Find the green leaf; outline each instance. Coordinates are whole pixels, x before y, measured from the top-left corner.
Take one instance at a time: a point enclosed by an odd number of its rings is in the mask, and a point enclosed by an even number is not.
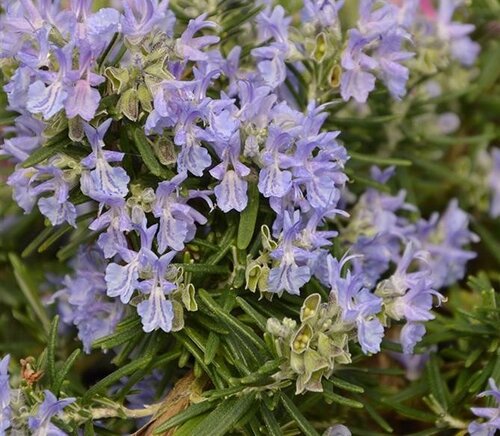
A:
[[[393,433],[393,429],[385,419],[365,400],[364,400],[360,397],[358,397],[358,400],[363,401],[364,409],[377,424],[385,431],[389,433]]]
[[[90,388],[83,396],[83,401],[87,402],[95,395],[99,393],[109,386],[119,381],[122,377],[127,376],[136,372],[145,367],[149,364],[151,360],[151,356],[145,356],[135,360],[120,368],[116,371],[110,374],[99,381]]]
[[[207,430],[209,430],[211,436],[224,436],[237,424],[239,420],[245,416],[256,414],[257,407],[253,407],[255,404],[255,399],[253,394],[248,394],[236,399],[231,398],[223,402],[212,412],[196,426],[192,433],[194,435],[198,435],[207,434]]]
[[[81,353],[81,349],[75,349],[65,362],[63,366],[59,370],[56,375],[52,390],[55,395],[58,396],[63,383],[66,377],[74,363]]]
[[[442,374],[440,372],[440,367],[435,353],[432,353],[428,362],[426,366],[426,373],[429,387],[436,400],[440,403],[444,410],[447,410],[449,402],[450,396],[447,386]]]
[[[259,348],[265,348],[265,345],[261,338],[258,337],[252,330],[242,323],[236,318],[227,313],[223,310],[217,304],[208,293],[208,292],[200,288],[199,295],[202,300],[207,307],[215,314],[223,320],[228,326],[238,332],[246,339],[252,343]]]
[[[55,315],[51,323],[49,332],[47,348],[47,372],[49,383],[51,387],[51,390],[53,390],[56,377],[56,349],[58,333],[59,320],[59,316]]]
[[[237,237],[237,248],[240,250],[246,250],[252,239],[255,229],[258,214],[259,200],[259,192],[256,181],[250,181],[248,187],[248,203],[246,208],[242,212],[241,211]]]
[[[22,292],[41,323],[43,328],[47,333],[49,330],[50,322],[45,310],[41,302],[39,294],[34,285],[30,280],[30,273],[21,261],[17,255],[10,252],[8,256],[13,268],[15,277]]]
[[[289,397],[285,394],[281,392],[280,398],[283,405],[286,410],[290,416],[297,424],[300,429],[301,429],[305,436],[319,436],[318,432],[314,428],[309,421],[303,415],[297,407]]]
[[[127,324],[120,323],[112,334],[103,337],[96,340],[92,345],[93,348],[110,349],[116,347],[125,343],[131,340],[137,336],[142,334],[142,330],[139,327],[141,322],[139,317],[134,317],[130,320],[127,320]]]
[[[21,254],[21,258],[25,258],[31,255],[54,231],[54,227],[50,226],[44,229],[40,232],[38,234],[26,247]]]
[[[63,225],[58,228],[56,228],[48,238],[39,245],[37,252],[41,253],[47,250],[54,243],[60,238],[73,229],[73,227],[69,225]]]
[[[203,401],[203,402],[191,405],[186,409],[170,418],[162,424],[155,429],[154,434],[160,434],[173,427],[179,426],[185,422],[210,410],[214,408],[215,404],[212,402],[207,401]]]
[[[393,409],[403,416],[420,421],[434,423],[437,418],[432,414],[413,408],[404,405],[381,397],[380,401],[385,405]]]
[[[339,126],[358,126],[362,125],[367,126],[378,126],[401,118],[401,114],[389,114],[391,115],[371,116],[361,118],[357,117],[349,118],[351,117],[336,117],[332,118],[332,124]]]
[[[326,390],[323,393],[323,394],[326,400],[329,401],[337,403],[347,407],[356,408],[363,408],[363,404],[355,400],[350,399],[334,393],[330,391]]]
[[[67,137],[67,132],[64,132],[64,138],[61,138],[58,142],[52,141],[41,147],[32,152],[28,158],[22,163],[22,168],[28,168],[32,167],[57,154],[64,151],[65,148],[73,142]],[[58,135],[54,139],[58,137],[62,135]]]
[[[135,144],[142,158],[144,163],[149,170],[156,176],[162,179],[171,179],[173,175],[171,171],[161,165],[154,153],[153,147],[146,136],[144,132],[141,128],[138,127],[134,129],[133,137],[134,137]]]
[[[365,162],[372,164],[383,165],[406,166],[411,166],[412,162],[406,159],[390,158],[386,158],[374,155],[369,155],[356,152],[352,151],[349,151],[349,156],[354,160]]]
[[[214,332],[210,332],[208,338],[206,345],[205,355],[204,356],[204,360],[205,364],[209,365],[213,360],[219,348],[220,342],[220,337],[216,334]]]
[[[217,388],[223,388],[223,385],[218,385],[213,373],[212,369],[205,364],[203,356],[198,349],[187,336],[182,333],[184,332],[177,332],[175,335],[177,339],[181,342],[188,352],[197,360],[199,364],[206,373],[214,383]]]
[[[191,264],[187,263],[181,264],[172,264],[173,266],[182,268],[186,272],[202,274],[228,274],[229,272],[227,266],[223,266],[207,264],[195,263]]]
[[[230,379],[230,382],[236,384],[257,384],[261,381],[269,380],[269,378],[272,374],[276,373],[280,366],[284,360],[282,359],[278,359],[276,360],[272,360],[265,363],[256,371],[244,377],[240,378],[234,378]]]
[[[177,428],[175,432],[175,436],[192,436],[194,435],[193,431],[198,425],[201,422],[205,419],[207,415],[205,414],[201,414],[185,422],[181,427]]]
[[[274,415],[265,405],[261,405],[260,411],[264,422],[266,427],[267,433],[270,436],[282,436],[283,434],[279,424]]]
[[[260,329],[264,332],[267,330],[267,318],[262,315],[241,297],[236,297],[236,302],[244,312],[252,318]]]
[[[346,381],[346,380],[336,377],[332,377],[326,381],[326,383],[330,383],[334,386],[347,391],[357,393],[364,393],[364,388]]]

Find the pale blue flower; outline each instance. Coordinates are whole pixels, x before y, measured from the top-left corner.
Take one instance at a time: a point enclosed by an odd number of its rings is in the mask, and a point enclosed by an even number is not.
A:
[[[120,167],[112,167],[109,162],[120,162],[123,158],[123,153],[111,151],[103,150],[105,144],[103,139],[112,121],[108,119],[100,125],[97,129],[88,124],[84,125],[85,134],[92,148],[92,153],[82,160],[82,165],[88,170],[83,172],[81,179],[81,189],[84,194],[97,201],[104,203],[110,203],[126,196],[130,179],[125,170]]]
[[[33,436],[66,436],[66,433],[59,429],[58,427],[51,423],[51,419],[55,416],[59,416],[63,411],[63,409],[76,400],[75,398],[66,398],[58,401],[54,394],[48,390],[44,390],[45,399],[39,407],[36,416],[28,418],[28,426]]]
[[[5,355],[0,361],[0,434],[4,435],[6,431],[10,426],[11,412],[10,402],[11,390],[10,386],[9,379],[8,369],[10,361],[10,355]]]
[[[472,422],[468,427],[468,430],[471,436],[494,436],[500,428],[500,390],[497,386],[494,379],[490,377],[489,381],[490,389],[478,395],[480,397],[491,396],[496,403],[496,407],[474,407],[470,409],[477,417],[485,419],[487,421],[478,422],[477,420]]]

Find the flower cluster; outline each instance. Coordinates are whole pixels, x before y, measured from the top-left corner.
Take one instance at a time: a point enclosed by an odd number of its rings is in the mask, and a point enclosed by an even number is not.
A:
[[[442,213],[422,214],[403,189],[394,194],[396,169],[389,164],[405,162],[391,157],[399,133],[387,132],[374,162],[386,167],[371,166],[371,180],[356,168],[368,169],[363,122],[380,127],[388,119],[430,122],[424,135],[447,135],[459,129],[460,119],[452,111],[435,116],[411,103],[440,95],[439,75],[451,67],[471,72],[480,47],[469,38],[475,26],[453,20],[460,0],[359,0],[355,5],[341,0],[306,0],[293,12],[274,1],[236,2],[234,8],[250,12],[247,20],[214,9],[211,1],[179,12],[181,1],[169,6],[168,0],[122,0],[97,10],[93,1],[6,0],[0,8],[0,75],[12,123],[2,131],[1,156],[9,159],[8,185],[17,204],[26,214],[36,211],[43,216],[50,244],[68,236],[68,274],[55,277],[48,273],[52,293],[44,300],[61,317],[63,334],[76,327],[85,354],[108,343],[121,364],[144,353],[117,377],[109,376],[81,402],[56,389],[52,374],[34,387],[43,371],[54,372],[59,363],[50,346],[20,386],[21,409],[15,403],[8,373],[9,355],[0,360],[0,435],[12,429],[39,435],[77,432],[81,423],[121,415],[143,418],[158,410],[157,404],[134,413],[170,388],[155,357],[165,364],[178,358],[180,369],[194,356],[193,375],[199,383],[204,370],[216,390],[222,387],[226,406],[236,397],[295,383],[296,393],[328,391],[332,386],[327,380],[337,368],[381,351],[384,337],[399,341],[405,362],[426,333],[426,323],[434,318],[433,308],[445,302],[445,289],[464,277],[467,263],[477,255],[469,247],[480,239],[469,230],[469,216],[453,198]],[[488,187],[490,217],[500,216],[500,153],[495,149],[486,159],[483,191]],[[470,434],[493,434],[498,427],[498,412],[492,408],[474,408],[472,413],[489,421],[474,421],[469,428]],[[252,354],[252,361],[241,363],[225,354],[247,339],[253,343],[240,355]],[[249,363],[262,364],[278,371],[257,380]],[[131,410],[99,396],[105,391],[129,402]],[[141,325],[145,333],[128,342],[124,330]],[[351,434],[345,426],[334,425],[325,434]],[[492,390],[484,393],[499,400],[498,390],[492,381]],[[263,384],[237,391],[251,379]],[[200,402],[203,416],[215,402]],[[176,332],[160,342],[163,332]],[[265,330],[263,342],[255,330]],[[198,333],[200,325],[211,331]]]
[[[296,393],[299,394],[305,391],[323,392],[322,377],[328,378],[337,366],[350,363],[349,340],[353,332],[354,323],[344,321],[344,313],[335,302],[322,303],[320,294],[312,294],[304,300],[300,313],[300,325],[293,319],[285,318],[281,321],[271,317],[267,323],[267,329],[273,344],[274,351],[278,356],[286,358],[282,371],[275,376],[278,380],[287,378],[296,379]]]
[[[415,1],[360,0],[357,24],[344,32],[337,17],[344,2],[306,0],[301,14],[310,43],[296,40],[292,19],[281,6],[266,4],[251,23],[257,46],[245,51],[239,44],[228,48],[220,39],[218,23],[203,14],[180,26],[164,0],[124,0],[121,8],[102,8],[94,13],[91,0],[73,0],[66,10],[59,2],[7,1],[1,22],[0,54],[8,81],[4,88],[10,109],[18,114],[1,151],[16,164],[8,180],[16,202],[27,214],[37,207],[51,224],[83,228],[95,240],[80,251],[54,297],[64,323],[76,326],[87,353],[96,339],[110,334],[131,305],[141,318],[144,331],[178,331],[184,326],[183,310],[197,310],[191,277],[176,264],[196,236],[211,233],[215,218],[248,211],[253,190],[264,202],[269,220],[262,223],[260,256],[245,252],[247,288],[267,296],[298,295],[314,277],[330,292],[329,302],[320,304],[319,294],[309,295],[302,308],[300,328],[289,320],[269,320],[268,328],[297,378],[297,392],[321,389],[321,377],[330,375],[335,365],[349,363],[348,341],[356,340],[365,354],[379,353],[384,330],[392,322],[404,323],[399,337],[405,353],[411,353],[425,333],[424,323],[434,317],[430,310],[444,299],[439,290],[463,277],[466,262],[475,256],[464,247],[478,239],[468,228],[468,217],[453,200],[443,215],[433,214],[429,220],[417,220],[418,210],[406,202],[404,191],[392,196],[373,188],[366,189],[351,206],[346,169],[350,145],[341,143],[342,135],[328,123],[330,103],[321,104],[316,91],[302,96],[296,73],[310,69],[306,55],[313,44],[315,61],[322,63],[330,42],[338,47],[336,71],[340,97],[346,103],[351,99],[364,104],[380,80],[396,101],[405,95],[412,59],[437,42],[445,45],[450,57],[471,66],[479,50],[468,36],[473,27],[451,21],[456,2],[441,0],[439,12]],[[54,400],[48,394],[38,417],[29,424],[37,428],[49,425],[47,410],[58,411],[69,402],[52,407]],[[375,184],[387,184],[395,169],[372,169]],[[335,239],[345,254],[340,260],[331,253]],[[349,261],[352,269],[343,271]]]

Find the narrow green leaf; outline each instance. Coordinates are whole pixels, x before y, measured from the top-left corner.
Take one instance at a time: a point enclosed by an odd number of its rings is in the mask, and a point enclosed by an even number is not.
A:
[[[364,393],[364,388],[346,381],[346,380],[336,377],[331,377],[330,379],[325,382],[329,382],[334,386],[344,390],[356,393]]]
[[[214,332],[210,332],[208,338],[206,345],[205,355],[204,356],[204,360],[205,364],[209,365],[213,360],[219,348],[220,342],[220,337],[216,334]]]
[[[393,433],[393,429],[389,424],[367,401],[363,401],[364,408],[373,420],[385,431],[389,433]],[[361,401],[364,400],[360,397],[357,399]]]
[[[58,153],[63,152],[66,147],[73,142],[65,135],[65,139],[63,139],[59,142],[52,143],[48,143],[32,152],[28,158],[22,163],[22,168],[28,168],[32,167],[41,162],[57,154]]]
[[[142,158],[144,163],[149,170],[156,176],[163,179],[170,179],[172,176],[171,172],[166,168],[161,165],[157,158],[155,154],[152,146],[149,141],[144,132],[141,128],[135,128],[133,135],[136,146]]]
[[[237,379],[236,378],[229,380],[233,383],[244,384],[258,384],[259,381],[268,379],[272,374],[276,373],[282,363],[284,359],[275,359],[277,360],[272,360],[265,363],[255,372],[244,377]]]
[[[236,302],[243,311],[253,319],[259,328],[264,332],[267,330],[267,318],[262,315],[241,297],[236,297]]]
[[[92,420],[90,420],[86,422],[84,428],[84,436],[95,436],[94,426]]]
[[[365,162],[372,164],[384,165],[405,166],[411,166],[412,162],[406,159],[390,158],[386,158],[374,155],[369,155],[356,152],[352,151],[349,151],[349,156],[354,160]]]
[[[304,434],[306,436],[319,436],[318,432],[314,428],[309,421],[303,415],[297,407],[289,397],[285,394],[281,392],[280,398],[283,405],[286,410],[290,416],[297,424]]]
[[[204,397],[208,399],[209,401],[213,401],[220,398],[226,398],[234,395],[240,393],[244,388],[245,390],[245,386],[236,386],[232,387],[223,389],[215,389],[203,392]]]
[[[201,414],[185,422],[181,427],[177,428],[175,432],[175,436],[192,436],[194,435],[193,431],[199,424],[201,422],[209,415],[206,414]]]
[[[364,117],[361,119],[358,117],[349,118],[351,117],[336,117],[332,119],[332,124],[339,126],[358,126],[363,125],[376,126],[381,124],[385,124],[391,121],[401,118],[401,115],[397,114],[392,114],[388,115],[374,116]]]
[[[443,376],[440,372],[440,367],[436,357],[435,353],[432,353],[428,362],[426,366],[426,373],[428,381],[429,387],[431,391],[435,398],[443,408],[445,410],[447,410],[449,401],[449,393],[445,382]]]
[[[398,403],[382,398],[379,400],[385,405],[397,411],[403,416],[420,421],[434,423],[436,419],[435,415],[425,412],[421,411],[417,409],[406,406],[400,403]]]
[[[81,349],[75,349],[72,353],[68,358],[63,365],[59,370],[56,375],[52,390],[55,395],[58,396],[63,383],[66,377],[74,363],[81,353]]]
[[[207,264],[200,264],[192,263],[194,264],[185,263],[183,264],[171,264],[176,267],[181,267],[186,272],[204,274],[225,274],[229,273],[227,266],[223,266]]]
[[[252,415],[256,413],[254,394],[248,394],[236,399],[231,398],[223,402],[201,422],[194,428],[192,435],[198,435],[207,434],[207,429],[210,433],[210,436],[224,436],[235,426],[242,417]]]
[[[274,415],[265,405],[261,405],[260,411],[267,430],[267,434],[270,436],[282,436],[283,434],[279,424]]]
[[[41,243],[37,250],[40,254],[41,253],[47,250],[54,243],[65,234],[71,230],[73,229],[73,227],[69,225],[63,225],[58,228],[54,230],[52,234],[42,243]]]
[[[111,334],[98,339],[92,344],[92,348],[110,349],[123,344],[131,340],[142,333],[142,330],[137,327],[140,325],[140,319],[135,317],[133,321],[124,328],[117,328],[114,333]]]
[[[203,402],[191,405],[186,409],[170,418],[162,424],[155,429],[154,434],[160,434],[173,427],[178,426],[189,420],[214,408],[215,404],[211,402],[207,401],[203,401]]]
[[[240,250],[246,250],[252,239],[255,229],[255,225],[257,220],[259,203],[259,192],[256,181],[251,181],[248,185],[248,203],[246,208],[242,212],[241,211],[237,237],[237,248]]]
[[[192,343],[192,341],[181,332],[176,333],[176,337],[183,345],[186,349],[198,362],[202,368],[214,383],[217,388],[223,388],[223,385],[217,385],[217,382],[213,375],[212,369],[205,364],[203,356],[200,352],[198,348]],[[219,374],[222,376],[224,374]]]
[[[232,222],[230,222],[226,231],[222,239],[219,243],[220,250],[212,255],[208,258],[206,263],[211,265],[215,265],[224,258],[231,248],[234,242],[234,236],[236,232],[236,225]]]
[[[51,390],[53,390],[56,377],[56,351],[58,332],[59,320],[59,316],[55,315],[51,323],[49,332],[47,348],[47,374]]]
[[[242,323],[236,318],[227,313],[223,310],[220,307],[212,298],[206,290],[200,289],[198,294],[204,303],[210,310],[224,321],[228,326],[232,328],[238,332],[246,339],[253,343],[256,347],[261,348],[265,347],[265,345],[261,338],[258,337],[252,330]]]
[[[151,359],[151,356],[146,356],[137,359],[120,368],[102,379],[95,384],[90,388],[86,392],[83,397],[84,402],[88,401],[95,395],[99,393],[112,384],[119,381],[123,377],[132,374],[148,365]]]
[[[326,390],[322,393],[327,401],[331,401],[342,405],[347,407],[356,408],[363,408],[363,404],[355,400],[350,399],[337,394]]]
[[[50,226],[42,230],[26,247],[21,254],[21,258],[25,258],[31,255],[54,231],[54,227]]]
[[[8,256],[13,268],[15,277],[22,292],[41,323],[43,328],[47,333],[49,330],[50,322],[45,310],[41,302],[39,294],[32,283],[29,280],[30,275],[28,271],[17,255],[10,252]]]
[[[182,351],[178,350],[173,350],[157,357],[154,362],[154,367],[163,368],[170,362],[175,360],[180,357]]]

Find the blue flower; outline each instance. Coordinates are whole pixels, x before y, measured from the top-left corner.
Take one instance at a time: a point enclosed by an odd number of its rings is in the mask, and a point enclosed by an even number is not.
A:
[[[154,330],[161,329],[166,332],[172,331],[172,324],[174,316],[172,301],[167,300],[166,296],[176,289],[176,285],[170,282],[165,278],[168,267],[171,261],[177,253],[173,251],[159,257],[150,251],[148,258],[148,264],[152,277],[140,283],[140,289],[144,294],[149,294],[149,298],[138,304],[137,311],[141,317],[144,331],[149,332]]]
[[[51,423],[51,419],[55,416],[59,416],[65,407],[77,400],[74,398],[66,398],[58,401],[54,394],[48,390],[44,390],[45,399],[39,407],[36,416],[29,417],[28,426],[31,431],[33,436],[66,436],[66,433],[61,430],[53,424]]]
[[[127,241],[124,232],[128,232],[132,230],[132,224],[126,204],[122,198],[108,205],[108,210],[100,215],[89,225],[89,229],[96,231],[106,229],[106,232],[100,234],[98,240],[98,245],[103,251],[105,258],[111,258],[121,249],[127,248]]]
[[[123,5],[124,13],[121,22],[121,29],[123,33],[131,43],[136,43],[156,29],[166,32],[167,36],[171,37],[173,32],[173,25],[175,21],[175,15],[167,9],[168,1],[161,0],[156,2],[149,0],[126,0]]]
[[[351,29],[348,33],[349,38],[346,50],[342,53],[341,64],[345,70],[342,74],[341,79],[341,95],[344,100],[348,101],[351,97],[360,103],[366,102],[368,95],[374,90],[376,78],[370,71],[376,68],[377,64],[375,60],[361,51],[370,41],[363,37],[359,31],[355,29]]]
[[[452,17],[457,6],[460,2],[453,0],[440,0],[437,18],[437,36],[445,43],[449,44],[452,57],[464,65],[469,66],[473,65],[480,50],[480,45],[472,41],[468,35],[474,31],[475,26],[471,24],[464,24],[452,21]]]
[[[339,305],[342,310],[342,320],[347,324],[355,325],[357,329],[357,334],[358,340],[364,353],[376,353],[380,351],[380,346],[384,333],[383,327],[377,316],[381,311],[382,307],[382,299],[372,293],[364,287],[362,277],[353,274],[348,270],[343,278],[341,274],[343,266],[353,258],[352,256],[345,257],[339,261],[328,254],[326,260],[328,271],[328,284],[330,287],[330,295]]]
[[[323,28],[327,28],[335,26],[339,27],[338,16],[339,10],[344,6],[344,0],[304,0],[304,5],[301,13],[302,21],[307,22],[318,23]]]
[[[190,191],[187,197],[182,197],[179,193],[180,184],[186,179],[186,174],[179,174],[171,180],[160,183],[156,191],[156,198],[153,204],[153,213],[155,217],[159,218],[158,249],[160,253],[164,253],[168,248],[178,251],[184,250],[184,244],[194,238],[196,230],[196,223],[205,224],[207,220],[203,215],[186,203],[190,199],[198,196],[206,198],[204,194],[194,191]]]
[[[491,217],[496,218],[500,216],[500,149],[494,148],[491,151],[492,167],[488,179],[488,185],[491,191],[491,197],[489,211]]]
[[[156,224],[148,228],[143,223],[139,228],[141,246],[138,252],[125,247],[118,248],[118,253],[125,263],[125,265],[121,265],[117,263],[110,263],[106,268],[106,273],[105,277],[107,288],[107,295],[111,297],[115,297],[119,296],[122,303],[127,304],[130,300],[134,291],[139,288],[139,276],[141,271],[147,267],[148,263],[147,256],[151,250],[154,237],[158,227]]]
[[[399,99],[406,93],[406,85],[409,75],[408,68],[400,63],[413,56],[413,53],[402,51],[401,47],[404,41],[409,39],[409,35],[398,21],[398,10],[396,6],[385,1],[362,0],[359,7],[360,17],[357,28],[348,30],[348,44],[341,57],[341,64],[344,69],[341,79],[341,94],[343,99],[347,101],[352,97],[359,103],[365,103],[368,96],[375,87],[376,75],[385,83],[394,98]],[[381,7],[373,8],[377,4]]]
[[[206,53],[203,52],[202,49],[219,41],[219,37],[210,35],[195,37],[193,36],[202,29],[207,28],[216,28],[216,23],[209,21],[205,21],[207,14],[203,14],[195,19],[190,20],[186,28],[179,39],[176,40],[175,48],[180,58],[184,61],[203,61],[208,59]]]
[[[488,420],[483,422],[474,421],[468,426],[468,430],[471,436],[494,436],[500,428],[500,392],[493,378],[489,378],[490,389],[478,395],[480,397],[491,396],[496,403],[496,407],[475,407],[471,408],[472,412],[478,417]]]
[[[78,336],[83,343],[85,353],[90,353],[92,344],[96,340],[113,332],[116,325],[124,315],[124,306],[118,302],[113,302],[106,298],[106,288],[105,276],[106,262],[101,250],[95,246],[82,246],[72,264],[74,273],[66,275],[61,281],[59,289],[48,302],[56,301],[63,323],[70,326],[75,325],[78,330]]]
[[[289,134],[282,132],[281,129],[270,127],[269,134],[266,144],[266,149],[262,155],[263,167],[260,172],[258,186],[260,192],[266,197],[281,197],[285,196],[291,187],[292,175],[291,171],[285,169],[288,162],[285,152],[291,145],[291,138]]]
[[[400,334],[400,340],[404,354],[412,354],[416,344],[421,341],[426,331],[424,323],[411,322],[407,322],[403,327]]]
[[[277,265],[270,270],[269,279],[269,292],[278,293],[285,291],[291,294],[300,295],[300,288],[309,281],[311,274],[310,268],[306,264],[311,255],[308,251],[295,246],[294,242],[299,231],[300,224],[300,215],[297,210],[294,214],[289,213],[285,213],[282,238],[279,242],[279,246],[271,254],[272,258],[276,261]]]
[[[425,332],[425,328],[422,323],[435,318],[431,312],[433,305],[433,298],[437,297],[437,305],[441,303],[443,296],[433,288],[433,282],[427,262],[428,253],[417,250],[415,244],[409,243],[393,275],[379,283],[375,293],[384,299],[385,312],[391,318],[397,321],[406,320],[408,324],[402,329],[400,338],[404,353],[411,353],[416,343],[421,340]],[[412,272],[407,272],[417,262],[419,268]]]
[[[26,106],[29,111],[34,114],[41,113],[46,120],[50,118],[64,108],[64,104],[68,95],[68,79],[67,75],[71,67],[70,55],[67,51],[73,48],[68,46],[66,50],[59,49],[55,51],[59,65],[59,71],[56,73],[49,73],[46,81],[39,79],[30,85],[28,93],[28,98]]]
[[[13,196],[19,206],[23,208],[26,213],[30,212],[37,202],[40,212],[50,220],[53,225],[57,225],[67,222],[76,228],[76,208],[69,200],[69,193],[74,184],[72,177],[67,175],[66,172],[58,167],[59,157],[55,156],[45,165],[38,165],[37,167],[28,169],[18,168],[8,179],[7,184],[13,188]]]
[[[84,125],[85,134],[92,148],[92,153],[82,160],[82,164],[88,171],[83,171],[81,179],[81,189],[84,194],[97,201],[108,204],[125,197],[128,192],[128,184],[130,179],[125,170],[120,167],[113,167],[108,163],[113,162],[120,162],[123,158],[123,153],[103,150],[105,145],[103,139],[112,121],[113,120],[109,119],[104,122],[96,129],[88,124]]]
[[[5,139],[0,152],[1,155],[5,155],[13,157],[17,162],[21,162],[27,159],[30,154],[36,149],[40,147],[43,141],[42,134],[45,127],[44,123],[36,119],[29,115],[21,115],[15,119],[15,127],[5,129],[6,132],[14,131],[15,135],[14,137]]]
[[[418,223],[416,239],[422,243],[422,247],[430,253],[429,265],[432,271],[433,287],[440,288],[449,285],[464,277],[466,263],[470,260],[476,257],[475,253],[464,248],[464,246],[474,242],[478,242],[479,238],[469,230],[469,215],[459,208],[457,199],[452,199],[445,212],[439,220],[438,215],[434,214],[429,221],[422,220]]]
[[[11,414],[10,399],[11,391],[10,387],[9,380],[8,368],[10,360],[10,355],[5,355],[0,361],[0,434],[5,434],[6,430],[10,427],[11,423],[10,422]]]
[[[104,81],[104,78],[95,74],[91,73],[92,53],[89,46],[82,46],[80,49],[80,67],[76,74],[77,79],[72,86],[68,88],[68,95],[65,104],[66,114],[69,119],[73,118],[78,115],[85,121],[90,121],[94,116],[98,108],[101,97],[98,90],[92,87],[98,85]]]
[[[91,45],[95,46],[94,50],[99,52],[106,47],[114,34],[119,31],[121,14],[115,9],[111,8],[103,8],[95,13],[88,16],[85,22],[86,30],[86,35]]]

